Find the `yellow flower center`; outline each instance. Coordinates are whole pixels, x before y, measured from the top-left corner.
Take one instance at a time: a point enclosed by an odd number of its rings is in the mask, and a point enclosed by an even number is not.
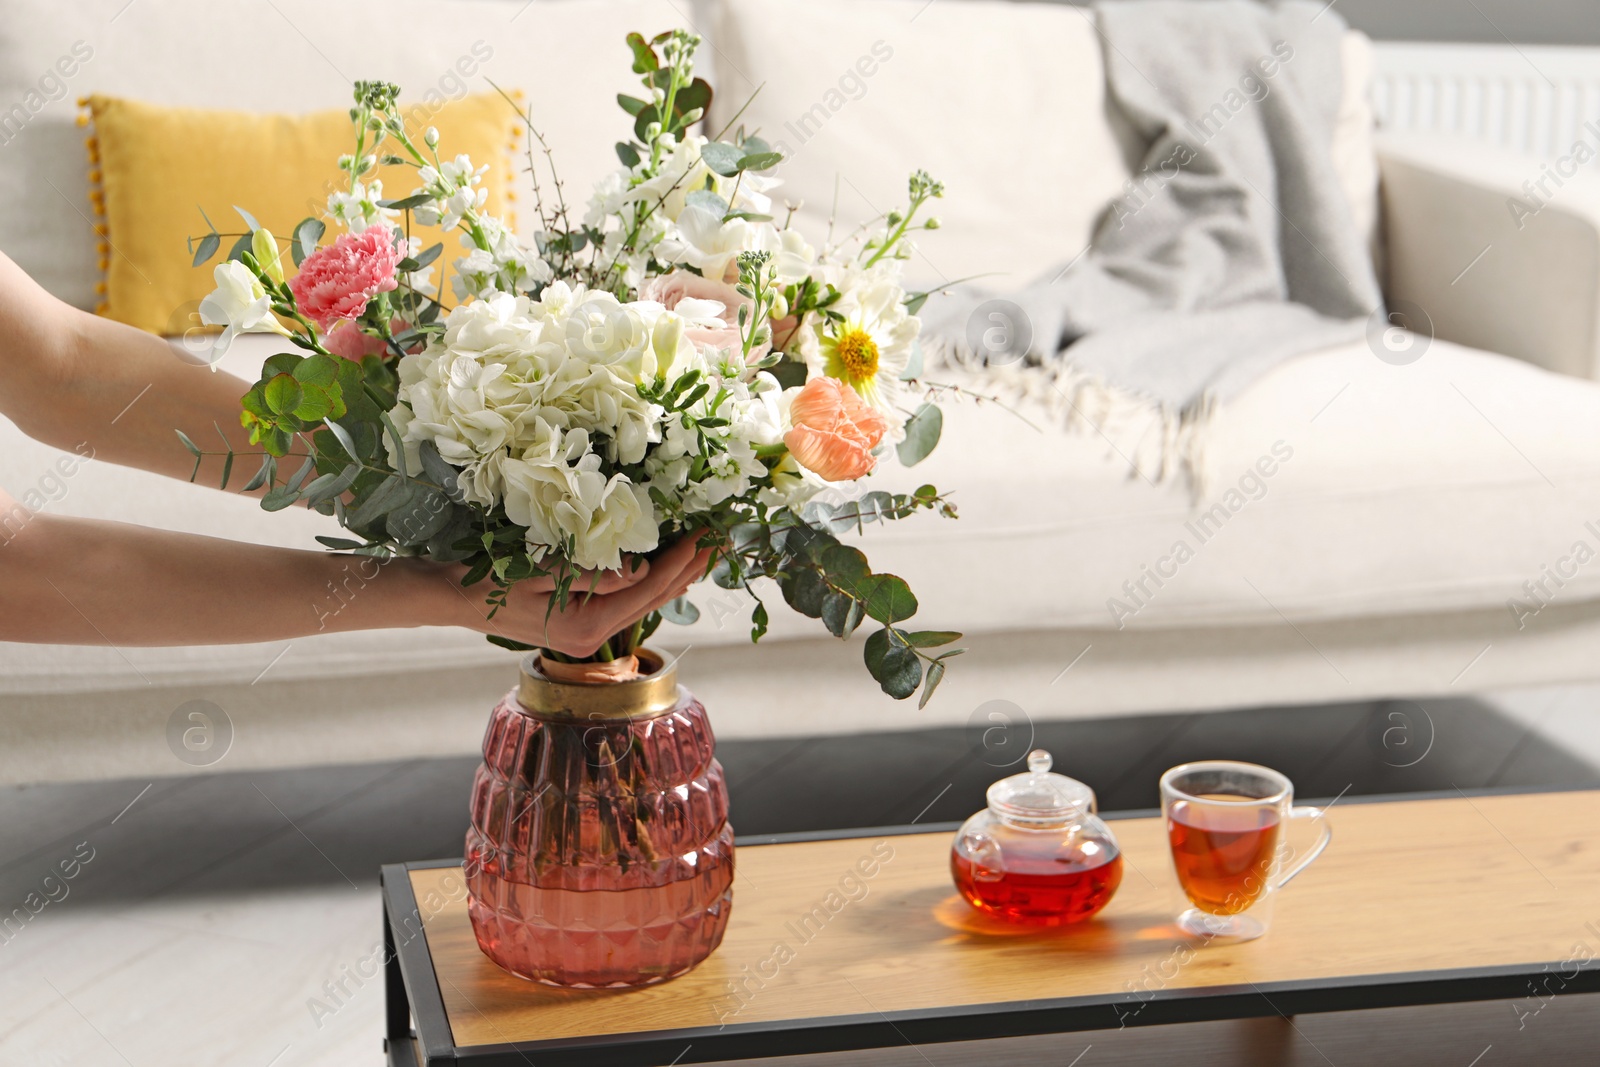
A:
[[[876,377],[879,367],[879,349],[873,338],[866,331],[851,327],[845,329],[838,341],[838,357],[847,377],[852,384],[870,381]]]

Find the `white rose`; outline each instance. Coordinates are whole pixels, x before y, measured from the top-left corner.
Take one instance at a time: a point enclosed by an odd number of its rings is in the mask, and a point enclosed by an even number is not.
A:
[[[734,219],[724,222],[718,213],[698,203],[684,208],[678,217],[676,231],[669,231],[660,243],[659,254],[665,261],[693,266],[705,277],[720,280],[728,276],[730,267],[740,253],[750,248],[756,234],[750,223],[743,219]]]

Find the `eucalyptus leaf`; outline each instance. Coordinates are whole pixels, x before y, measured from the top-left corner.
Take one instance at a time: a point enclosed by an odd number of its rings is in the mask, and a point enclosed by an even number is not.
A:
[[[919,605],[906,582],[891,574],[875,574],[861,581],[856,590],[869,616],[887,626],[915,616]]]
[[[724,218],[730,207],[724,198],[709,190],[699,189],[688,193],[685,198],[685,206],[700,208],[720,218]]]
[[[629,142],[617,142],[615,148],[619,160],[625,167],[632,168],[637,166],[641,160],[641,156],[635,146]]]
[[[963,635],[959,632],[949,631],[917,631],[903,634],[904,639],[909,646],[920,648],[941,647],[961,639]]]
[[[918,705],[919,710],[926,707],[944,676],[946,668],[944,662],[934,662],[927,667],[923,690]]]
[[[786,602],[796,611],[808,617],[821,618],[823,598],[829,591],[825,582],[820,573],[814,569],[806,568],[795,573],[780,584]]]
[[[417,265],[416,269],[420,270],[427,267],[431,264],[439,257],[443,250],[443,243],[436,243],[425,250],[416,258]]]
[[[636,32],[628,34],[626,40],[633,54],[633,72],[639,74],[646,74],[656,71],[660,65],[659,59],[650,43],[645,40],[641,34]]]
[[[441,457],[433,441],[424,441],[418,446],[423,471],[454,503],[464,503],[464,498],[459,487],[460,471]]]
[[[286,486],[278,486],[267,492],[262,499],[261,506],[264,510],[271,512],[282,510],[294,504],[298,498],[298,493]]]
[[[678,625],[689,625],[697,621],[700,617],[700,611],[694,604],[685,597],[681,596],[663,605],[659,610],[662,620]]]
[[[264,459],[258,471],[242,488],[241,492],[250,492],[260,488],[270,480],[276,468],[276,459],[268,454]]]
[[[389,475],[369,495],[354,506],[346,515],[346,524],[351,528],[358,529],[367,525],[388,512],[393,507],[404,502],[407,496],[402,496],[403,488],[407,483],[405,479],[398,475]]]
[[[241,207],[235,205],[234,209],[246,224],[250,231],[254,231],[261,228],[259,222],[255,219],[253,215]]]
[[[938,444],[942,431],[942,411],[935,405],[924,402],[905,424],[905,438],[895,447],[902,466],[911,467],[925,459]]]
[[[337,423],[330,419],[324,419],[324,425],[335,438],[346,453],[353,461],[360,462],[361,457],[348,431]]]
[[[231,248],[226,258],[230,261],[242,261],[244,255],[250,251],[253,239],[253,234],[247,233],[237,239]]]
[[[742,171],[747,170],[759,171],[769,169],[782,161],[783,157],[781,153],[769,151],[746,154],[739,159],[737,169]]]
[[[292,478],[285,484],[288,488],[298,493],[316,469],[315,457],[308,457]]]
[[[215,233],[208,233],[200,241],[193,257],[192,266],[197,267],[209,260],[220,249],[220,236]]]
[[[175,432],[186,449],[198,460],[202,455],[202,452],[187,434],[180,430],[175,430]]]
[[[326,226],[319,218],[309,217],[300,222],[295,228],[291,254],[294,262],[297,267],[316,250],[318,243],[325,232]]]
[[[393,461],[398,473],[402,479],[411,477],[407,467],[403,438],[386,410],[380,414],[380,419],[391,441],[393,448]]]
[[[830,590],[822,599],[822,620],[830,632],[841,639],[849,637],[859,625],[864,615],[861,602],[848,594]]]
[[[447,525],[453,513],[448,500],[441,492],[411,481],[408,485],[409,496],[404,504],[389,511],[386,517],[386,530],[399,544],[410,545],[424,543]]]
[[[921,663],[915,652],[903,646],[893,645],[885,651],[881,664],[878,679],[883,690],[896,699],[905,699],[915,692],[922,679]]]
[[[430,203],[434,200],[433,196],[427,193],[420,193],[400,199],[379,201],[379,206],[396,210],[410,210]]]
[[[315,540],[329,548],[342,551],[350,551],[364,547],[363,543],[354,540],[323,535],[316,535]]]
[[[322,475],[312,480],[302,491],[302,497],[306,503],[313,506],[326,500],[330,500],[348,490],[362,472],[360,464],[351,464],[341,471]]]
[[[740,164],[745,155],[738,147],[721,142],[712,141],[701,147],[701,161],[711,170],[717,174],[726,177],[731,177],[738,173],[741,168]]]
[[[821,558],[820,563],[828,578],[835,584],[853,591],[855,587],[871,575],[871,570],[866,556],[858,549],[845,545],[835,545],[827,550]]]
[[[457,546],[472,533],[474,513],[470,508],[452,507],[449,521],[429,539],[426,549],[429,558],[441,562],[459,562],[471,556],[475,550],[470,548],[464,549]]]

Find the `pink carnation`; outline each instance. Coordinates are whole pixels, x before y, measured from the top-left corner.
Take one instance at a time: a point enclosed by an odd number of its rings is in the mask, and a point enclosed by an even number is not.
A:
[[[299,310],[327,332],[339,321],[360,316],[373,296],[397,288],[396,268],[401,256],[395,245],[392,230],[383,226],[372,226],[360,233],[346,233],[337,238],[332,245],[319,248],[304,260],[298,273],[289,283]]]
[[[388,348],[383,339],[366,334],[354,321],[342,321],[326,334],[323,340],[324,345],[330,353],[350,360],[357,361],[370,354],[381,354]]]

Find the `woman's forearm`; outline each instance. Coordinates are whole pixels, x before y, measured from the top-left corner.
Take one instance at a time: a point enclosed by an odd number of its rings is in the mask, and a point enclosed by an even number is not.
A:
[[[603,579],[607,592],[577,593],[555,611],[550,593],[523,582],[491,619],[482,587],[461,588],[459,568],[419,559],[379,561],[371,557],[268,547],[106,521],[52,516],[28,510],[0,491],[0,641],[123,646],[196,645],[286,640],[320,633],[433,625],[456,626],[578,656],[589,656],[611,635],[680,595],[708,569],[711,549],[699,550],[692,535],[664,548],[651,564]]]
[[[483,610],[436,565],[405,559],[382,563],[366,557],[267,547],[104,521],[52,516],[10,507],[0,517],[0,641],[127,646],[219,644],[284,640],[322,632],[428,625],[483,627]]]
[[[260,455],[239,423],[240,398],[249,386],[239,379],[184,358],[172,344],[144,331],[74,309],[49,296],[7,257],[0,257],[0,410],[31,437],[70,452],[84,445],[96,458],[188,480],[195,462],[174,431],[181,430],[207,452],[221,452],[230,447],[243,456]],[[219,486],[223,459],[212,455],[203,461],[196,482]],[[243,486],[255,471],[255,464],[240,458],[230,486]]]

